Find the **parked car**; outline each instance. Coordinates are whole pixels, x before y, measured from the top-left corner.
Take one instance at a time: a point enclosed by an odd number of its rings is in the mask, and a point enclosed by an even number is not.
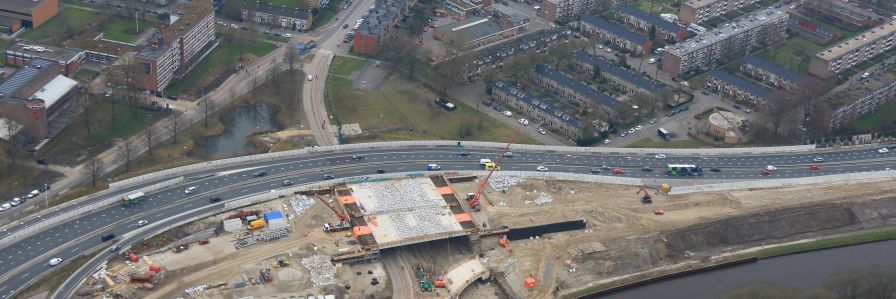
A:
[[[331,174],[324,174],[322,177],[323,180],[330,180],[335,178],[335,176]]]

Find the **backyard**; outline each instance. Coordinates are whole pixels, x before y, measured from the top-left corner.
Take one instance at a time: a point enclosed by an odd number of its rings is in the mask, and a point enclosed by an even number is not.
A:
[[[60,7],[59,13],[43,25],[35,29],[30,29],[19,36],[19,38],[32,41],[46,43],[61,46],[66,37],[72,37],[85,31],[101,22],[105,15],[81,9],[70,7]]]
[[[783,42],[774,45],[759,53],[758,56],[790,70],[798,74],[804,74],[808,71],[810,57],[824,48],[824,47],[798,36],[787,39]]]
[[[141,20],[139,24],[134,20],[126,19],[119,19],[103,27],[103,39],[127,43],[131,43],[135,41],[139,38],[140,34],[153,27],[158,24]]]
[[[635,2],[632,6],[640,9],[646,12],[658,15],[668,13],[675,13],[675,10],[665,6],[667,6],[674,2],[674,0],[642,0]],[[651,4],[653,9],[651,11]]]
[[[215,86],[206,86],[217,81],[219,83],[224,81],[219,78],[226,78],[233,70],[235,65],[240,64],[247,64],[271,52],[277,48],[276,45],[264,42],[254,42],[236,38],[229,35],[224,35],[220,40],[220,44],[201,62],[192,69],[182,78],[173,82],[165,92],[170,95],[197,94],[202,88],[207,87],[212,88]],[[243,57],[240,60],[241,52]]]

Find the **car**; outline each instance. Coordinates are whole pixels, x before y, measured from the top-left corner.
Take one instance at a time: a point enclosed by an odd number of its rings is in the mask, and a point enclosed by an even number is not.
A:
[[[347,24],[344,24],[342,28],[344,29],[348,28],[349,24],[345,23]]]
[[[461,151],[463,152],[459,152],[458,151],[457,156],[463,157],[467,157],[470,156],[470,153],[465,151]]]
[[[667,117],[671,117],[671,116],[675,115],[675,111],[671,111],[666,114]]]
[[[648,122],[651,124],[655,124],[657,123],[657,119],[652,119]]]
[[[595,47],[597,47],[597,49],[603,49],[603,46],[599,44]]]
[[[209,200],[210,203],[216,203],[221,201],[223,199],[220,197],[211,197]]]
[[[622,169],[618,168],[614,168],[613,171],[614,174],[622,174],[625,172]]]
[[[253,176],[258,177],[263,177],[267,175],[266,171],[258,171],[253,173]]]
[[[619,134],[620,137],[624,137],[628,135],[627,132],[623,132]]]
[[[140,227],[144,226],[149,223],[148,222],[147,220],[141,220],[137,222],[137,226]]]
[[[3,203],[5,204],[0,205],[0,212],[7,210],[12,208],[12,205],[8,203]]]
[[[282,186],[290,186],[294,185],[294,182],[290,180],[285,180],[282,182]]]
[[[664,159],[668,157],[664,154],[656,154],[655,157],[657,159]]]
[[[772,171],[777,170],[777,168],[776,167],[771,165],[767,165],[765,169],[765,170]]]
[[[721,169],[717,167],[713,167],[709,170],[712,172],[721,172]]]
[[[512,152],[508,151],[504,153],[503,156],[507,158],[513,157],[515,155]]]
[[[352,160],[361,160],[365,159],[365,156],[361,155],[353,155],[352,158]]]
[[[167,98],[170,100],[176,101],[177,99],[178,101],[178,97],[174,95],[169,95]]]
[[[544,128],[539,128],[538,131],[540,134],[545,135],[547,134],[546,130],[542,129]]]
[[[524,124],[522,125],[527,126],[529,123],[529,121],[523,118],[520,118],[519,121],[519,123]]]
[[[313,81],[313,75],[307,75],[306,80],[309,81]]]
[[[323,180],[330,180],[335,178],[335,176],[331,174],[324,174],[322,177]]]
[[[55,266],[60,264],[63,260],[60,258],[52,258],[48,263],[49,266]]]
[[[866,72],[862,74],[861,78],[866,78],[870,76],[870,73]]]
[[[381,169],[377,169],[376,172],[378,174],[382,174],[386,172],[385,170]]]
[[[608,170],[613,169],[608,165],[603,165],[602,164],[601,169],[606,170]]]
[[[510,117],[514,116],[513,115],[513,113],[509,111],[506,110],[502,112],[505,116]]]
[[[648,59],[648,64],[653,64],[657,62],[655,58],[652,58]]]
[[[643,128],[643,126],[639,125],[634,128],[636,131],[644,129]]]
[[[819,170],[819,166],[817,165],[810,165],[810,170],[815,171]]]
[[[652,168],[648,166],[643,166],[641,170],[645,172],[652,172],[653,170]]]
[[[548,168],[545,166],[540,165],[536,167],[537,172],[538,171],[542,171],[543,172],[548,171]]]
[[[197,191],[197,187],[193,186],[186,188],[184,192],[186,194],[191,194]]]
[[[633,128],[632,128],[628,130],[628,134],[632,134],[635,133],[636,130]]]
[[[590,173],[594,174],[598,174],[602,172],[601,171],[600,169],[596,167],[592,167],[590,170]]]
[[[28,194],[25,196],[28,198],[33,198],[37,196],[40,192],[38,190],[34,190],[32,191]]]
[[[608,139],[604,139],[603,142],[603,144],[609,144],[613,141],[609,139]]]
[[[9,201],[9,204],[14,207],[19,205],[25,202],[21,199],[22,198],[16,197]]]
[[[763,176],[767,176],[770,175],[770,171],[766,170],[763,170],[762,173]]]
[[[747,109],[746,108],[745,113],[750,114],[752,113],[752,109]]]
[[[111,246],[110,252],[114,252],[113,253],[118,251],[123,247],[120,245],[116,245],[112,247]]]
[[[877,151],[880,153],[888,153],[889,151],[890,150],[886,148],[882,148]]]
[[[283,34],[282,35],[282,36],[287,38],[291,38],[291,34],[289,33],[285,33]]]
[[[680,84],[686,87],[689,87],[689,83],[685,81],[681,81]]]
[[[742,108],[743,107],[739,104],[734,104],[733,107],[738,110],[741,110]]]
[[[820,157],[817,157],[813,159],[813,162],[815,162],[819,163],[824,161],[824,159]]]
[[[703,93],[701,94],[708,96],[710,95],[708,91],[704,90],[700,92]]]
[[[608,46],[604,48],[605,52],[610,53],[612,53],[612,51],[610,47]]]

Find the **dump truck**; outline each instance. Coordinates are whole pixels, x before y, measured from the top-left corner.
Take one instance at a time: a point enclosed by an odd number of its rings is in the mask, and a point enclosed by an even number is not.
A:
[[[143,200],[145,198],[145,194],[142,192],[138,192],[123,197],[122,199],[124,207],[128,207],[132,205],[136,204]]]

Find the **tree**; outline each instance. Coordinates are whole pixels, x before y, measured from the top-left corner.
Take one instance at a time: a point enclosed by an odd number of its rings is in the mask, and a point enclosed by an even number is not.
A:
[[[179,112],[175,109],[172,114],[172,124],[173,128],[172,135],[172,144],[177,144],[177,135],[180,122],[180,112]]]
[[[132,139],[125,139],[121,144],[121,148],[119,152],[120,157],[125,160],[126,172],[130,172],[130,164],[132,156],[134,152],[134,143]]]
[[[808,125],[804,123],[812,114],[812,108],[814,108],[814,103],[816,99],[821,98],[824,94],[828,92],[828,87],[821,81],[811,77],[807,76],[802,78],[798,85],[790,90],[791,94],[800,105],[802,109],[803,117],[799,122],[803,125]]]
[[[626,68],[628,68],[627,59],[627,55],[625,54],[621,54],[620,53],[618,62],[619,66]]]
[[[103,167],[103,162],[99,157],[95,156],[88,160],[87,167],[90,175],[92,179],[92,187],[96,188],[96,180],[102,175]]]
[[[559,70],[560,66],[564,63],[570,61],[574,55],[577,49],[573,43],[558,43],[548,52],[551,58],[554,63],[554,69]]]
[[[596,80],[601,77],[601,72],[602,72],[601,68],[597,65],[595,65],[592,67],[592,71],[591,78],[595,80]]]
[[[868,282],[869,278],[866,272],[860,269],[852,269],[845,271],[839,272],[832,275],[825,280],[823,284],[826,288],[834,293],[840,298],[848,298],[853,299],[866,298],[870,298],[868,292]]]
[[[654,41],[656,41],[655,40],[657,36],[657,30],[655,25],[651,25],[648,31],[648,36],[649,40]]]
[[[7,157],[7,153],[4,144],[0,143],[0,177],[1,177],[10,172],[7,172],[9,164],[8,165]]]
[[[207,128],[208,122],[208,118],[211,109],[210,104],[208,97],[202,97],[199,101],[200,108],[201,108],[203,113],[204,119],[204,126],[206,126]]]
[[[387,61],[401,69],[407,72],[408,76],[413,76],[416,68],[421,62],[418,56],[419,47],[415,39],[406,33],[399,30],[394,30],[384,38],[384,50],[382,54]]]
[[[298,58],[297,52],[295,49],[287,48],[284,52],[284,60],[288,63],[289,69],[289,70],[293,70],[295,65],[297,61],[302,62],[296,58]]]
[[[130,103],[134,104],[138,93],[137,78],[140,66],[138,61],[131,55],[123,55],[122,60],[118,65],[118,72],[117,76],[120,80],[116,85],[124,86],[127,93],[127,98]]]
[[[144,132],[144,137],[149,155],[152,155],[152,149],[153,143],[155,136],[156,131],[155,127],[151,126],[146,130],[145,134]]]
[[[532,56],[528,52],[526,54],[515,57],[506,65],[505,69],[510,78],[514,80],[514,81],[518,81],[526,76],[531,70],[533,65]]]
[[[767,120],[775,135],[779,134],[779,130],[784,122],[793,120],[793,115],[792,111],[796,106],[795,98],[791,96],[786,92],[778,90],[773,93],[767,101],[766,109],[762,110],[764,111],[763,115]]]

